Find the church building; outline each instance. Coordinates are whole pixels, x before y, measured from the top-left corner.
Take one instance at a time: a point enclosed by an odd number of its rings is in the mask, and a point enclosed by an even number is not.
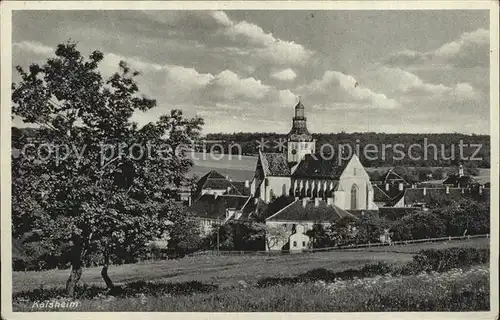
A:
[[[377,210],[378,208],[374,201],[374,190],[369,177],[356,154],[348,160],[339,159],[338,155],[327,155],[318,153],[316,149],[316,142],[307,128],[304,105],[299,101],[295,108],[295,114],[292,120],[292,127],[287,136],[287,149],[281,153],[268,153],[260,150],[253,180],[250,185],[250,192],[253,197],[258,198],[267,203],[280,196],[293,196],[297,199],[308,199],[316,202],[320,201],[342,210]]]

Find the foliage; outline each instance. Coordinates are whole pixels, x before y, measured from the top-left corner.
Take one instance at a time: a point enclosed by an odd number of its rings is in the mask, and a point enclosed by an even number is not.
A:
[[[403,274],[414,274],[425,271],[426,272],[432,271],[441,272],[456,268],[478,264],[484,264],[489,262],[490,251],[489,249],[467,248],[450,248],[438,250],[434,249],[423,250],[413,256],[413,261],[407,264],[402,270]]]
[[[329,228],[330,229],[328,233],[330,235],[331,239],[336,246],[341,246],[348,245],[356,243],[357,232],[356,229],[356,224],[357,220],[349,216],[341,219],[332,224]]]
[[[323,224],[314,224],[312,228],[304,233],[312,239],[313,248],[322,248],[331,247],[335,245],[334,239],[334,235],[331,228],[324,228]]]
[[[446,227],[444,223],[437,214],[431,211],[418,211],[407,215],[394,223],[391,229],[393,235],[391,240],[395,241],[419,239],[442,237],[446,235]]]
[[[172,110],[169,115],[164,115],[155,123],[149,123],[141,128],[130,119],[134,113],[147,111],[155,107],[156,101],[140,95],[135,79],[140,73],[130,69],[124,61],[119,63],[119,72],[104,80],[98,69],[104,55],[97,50],[85,59],[73,43],[58,44],[54,57],[48,59],[44,65],[32,64],[26,72],[21,66],[16,67],[22,79],[12,86],[13,114],[27,123],[35,124],[41,127],[31,136],[13,134],[12,146],[14,150],[23,150],[27,144],[32,144],[31,153],[12,158],[12,197],[13,236],[18,236],[36,227],[39,231],[42,247],[56,255],[64,243],[72,250],[68,259],[75,270],[79,270],[88,253],[101,253],[107,266],[111,254],[122,258],[135,255],[143,249],[148,241],[157,238],[172,229],[172,223],[181,212],[173,202],[176,188],[182,184],[192,162],[179,147],[198,137],[203,122],[201,118],[186,119],[180,110]],[[48,144],[38,156],[34,150]],[[47,156],[44,161],[40,155]]]
[[[485,234],[490,232],[490,206],[489,202],[476,201],[467,199],[456,203],[452,203],[447,206],[434,210],[442,219],[446,226],[446,234],[449,236],[461,236],[467,234]]]
[[[288,242],[289,235],[285,229],[279,226],[274,226],[262,224],[261,227],[264,232],[265,236],[265,241],[267,249],[270,250],[275,246],[280,244],[283,243],[286,245]]]
[[[356,243],[362,244],[371,242],[371,243],[380,241],[380,236],[384,234],[385,231],[389,229],[391,225],[389,221],[374,214],[366,214],[361,216],[359,220],[355,224],[357,228]]]
[[[264,233],[263,224],[253,222],[235,221],[230,221],[220,226],[219,231],[219,241],[221,250],[252,251],[261,250],[264,246]],[[215,249],[217,245],[217,228],[215,228],[205,240],[205,248]]]

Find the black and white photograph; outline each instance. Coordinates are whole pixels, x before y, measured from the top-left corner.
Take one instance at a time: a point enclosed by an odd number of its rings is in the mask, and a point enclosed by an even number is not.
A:
[[[121,2],[46,2],[2,2],[2,318],[9,319],[35,312],[181,312],[237,313],[314,313],[322,317],[385,316],[392,313],[427,312],[414,317],[467,318],[498,319],[498,129],[498,3],[492,1],[448,2],[385,2],[259,2]]]

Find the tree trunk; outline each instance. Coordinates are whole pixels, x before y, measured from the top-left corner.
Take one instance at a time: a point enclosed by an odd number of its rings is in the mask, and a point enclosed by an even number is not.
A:
[[[81,277],[83,271],[82,264],[83,242],[81,236],[76,234],[72,236],[73,246],[71,250],[70,255],[71,270],[70,275],[66,283],[66,290],[68,297],[75,299],[75,289],[77,284]]]
[[[67,293],[70,298],[75,298],[75,289],[78,282],[81,277],[83,269],[79,263],[79,266],[72,266],[71,272],[69,277],[66,283],[66,289]]]
[[[112,281],[108,275],[107,270],[108,272],[109,260],[109,255],[107,254],[105,254],[103,267],[101,271],[101,275],[108,289],[110,289],[114,288],[114,285]]]

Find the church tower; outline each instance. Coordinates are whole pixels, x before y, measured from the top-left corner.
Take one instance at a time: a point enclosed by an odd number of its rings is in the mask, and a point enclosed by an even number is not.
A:
[[[292,162],[296,163],[300,161],[306,154],[311,154],[315,152],[315,140],[312,139],[312,135],[308,132],[306,124],[305,109],[299,98],[299,103],[295,106],[295,114],[292,120],[292,128],[287,137],[288,138],[287,147],[287,158],[288,162]]]

